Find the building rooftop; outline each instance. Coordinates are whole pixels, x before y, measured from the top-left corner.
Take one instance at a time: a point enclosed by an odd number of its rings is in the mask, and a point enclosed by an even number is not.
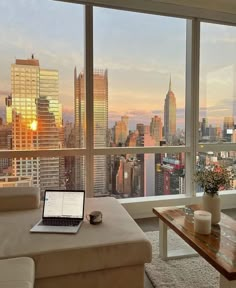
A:
[[[26,65],[35,66],[39,66],[39,60],[33,58],[33,54],[31,59],[22,60],[24,59],[16,59],[16,64],[19,65]]]

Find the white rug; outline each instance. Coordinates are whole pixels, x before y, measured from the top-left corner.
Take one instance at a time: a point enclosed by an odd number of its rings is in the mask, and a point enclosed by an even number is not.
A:
[[[147,232],[146,234],[148,238],[151,242],[153,251],[152,256],[152,262],[145,266],[146,273],[155,288],[214,288],[219,287],[219,273],[209,264],[201,257],[197,256],[172,260],[164,261],[160,259],[159,254],[159,232],[155,231],[156,232]],[[179,248],[183,248],[187,244],[176,234],[172,231],[168,229],[168,244],[171,249]]]

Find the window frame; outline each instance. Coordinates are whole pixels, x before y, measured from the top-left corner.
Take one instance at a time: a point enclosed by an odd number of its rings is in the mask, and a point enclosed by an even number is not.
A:
[[[5,150],[0,151],[0,158],[39,157],[85,156],[86,160],[86,185],[87,197],[93,197],[93,185],[94,171],[89,167],[93,167],[95,155],[110,155],[128,153],[138,154],[151,153],[177,153],[184,152],[186,156],[186,172],[185,195],[154,196],[122,199],[119,200],[134,218],[148,217],[153,216],[151,208],[156,206],[177,205],[181,205],[199,202],[201,193],[195,193],[195,184],[193,180],[193,175],[196,165],[196,153],[204,151],[233,151],[235,148],[235,143],[216,144],[198,144],[198,137],[199,107],[199,76],[200,54],[200,26],[201,22],[211,21],[212,23],[236,26],[236,20],[231,17],[232,15],[222,12],[214,12],[206,10],[202,15],[206,18],[193,16],[190,8],[182,8],[174,12],[170,5],[157,5],[155,9],[150,4],[147,9],[141,8],[141,3],[137,10],[126,7],[123,1],[115,1],[123,4],[122,9],[135,12],[152,13],[150,14],[180,17],[186,19],[186,89],[185,122],[185,132],[186,142],[185,146],[143,147],[136,147],[98,148],[94,147],[94,128],[92,124],[94,119],[93,110],[93,6],[86,1],[63,1],[64,2],[77,3],[84,4],[85,40],[85,66],[86,108],[86,148],[70,148],[62,149],[21,151]],[[225,191],[223,196],[223,208],[230,208],[235,207],[235,191]],[[110,8],[102,4],[99,6]]]

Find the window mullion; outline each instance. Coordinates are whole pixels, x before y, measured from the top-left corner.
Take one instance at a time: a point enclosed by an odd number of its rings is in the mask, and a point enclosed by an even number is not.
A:
[[[200,22],[196,19],[191,20],[187,20],[186,55],[186,115],[185,119],[186,123],[186,146],[190,148],[190,152],[186,152],[186,194],[195,195],[195,184],[193,180],[193,175],[195,170],[196,164],[196,155],[198,139],[199,119],[199,67],[200,35]]]
[[[94,175],[94,157],[93,153],[94,149],[94,129],[93,96],[93,7],[90,5],[86,5],[85,8],[85,84],[86,90],[85,88],[86,94],[86,197],[93,197]]]

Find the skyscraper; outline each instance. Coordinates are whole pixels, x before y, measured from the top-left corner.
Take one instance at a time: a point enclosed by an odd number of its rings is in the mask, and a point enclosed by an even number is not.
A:
[[[128,116],[122,116],[121,119],[121,121],[117,121],[115,124],[114,129],[114,141],[116,145],[124,145],[127,139],[128,135]]]
[[[230,142],[232,141],[232,136],[234,129],[234,117],[230,116],[226,117],[224,117],[223,126],[223,137],[225,141]]]
[[[155,154],[144,153],[146,154],[143,155],[144,160],[143,164],[144,180],[143,187],[144,185],[144,196],[154,196],[155,194]],[[159,137],[158,133],[156,133],[156,129],[158,130],[154,119],[157,119],[157,123],[158,123],[160,119],[158,116],[154,116],[151,123],[152,127],[146,126],[145,125],[144,136],[144,146],[146,147],[150,146],[154,146],[158,143],[156,142]],[[153,134],[149,133],[153,130]],[[161,130],[162,130],[162,125],[160,126]]]
[[[96,148],[101,147],[107,147],[108,143],[108,79],[107,70],[95,70],[93,75],[94,95],[94,145]],[[82,148],[85,144],[85,129],[86,125],[85,120],[85,79],[83,71],[77,77],[77,72],[75,68],[74,75],[75,110],[75,144],[76,148]],[[98,155],[94,157],[94,195],[101,195],[107,193],[108,180],[107,169],[107,155]],[[74,178],[75,188],[79,189],[84,188],[85,174],[85,162],[84,157],[75,157],[75,173]]]
[[[39,98],[39,83],[40,79],[39,75],[40,71],[39,65],[39,61],[33,58],[26,60],[16,59],[16,63],[11,65],[11,78],[12,100],[12,150],[30,150],[38,148],[37,122],[36,107],[35,99]],[[29,158],[13,158],[13,176],[31,176],[33,184],[39,186],[40,184],[40,174],[39,158]]]
[[[209,129],[208,118],[202,118],[201,127],[201,129],[202,137],[207,136],[209,136]]]
[[[144,135],[145,128],[143,123],[140,123],[136,124],[136,129],[137,129],[139,133],[139,137],[140,136]]]
[[[165,100],[164,109],[164,136],[167,142],[167,143],[171,144],[173,140],[173,136],[177,135],[176,134],[176,99],[174,94],[171,89],[171,79],[170,77],[169,85],[169,89],[166,96]]]
[[[77,77],[77,71],[75,67],[74,72],[74,104],[75,132],[75,148],[85,148],[85,126],[86,122],[85,115],[85,81],[84,74],[80,73]],[[85,189],[85,160],[84,156],[75,156],[74,161],[74,168],[71,169],[72,173],[70,181],[75,188],[76,189]]]
[[[160,117],[156,115],[157,116],[152,117],[150,125],[150,134],[153,138],[155,141],[154,145],[155,145],[159,146],[160,144],[161,139],[162,141],[162,122]]]
[[[58,79],[58,71],[41,69],[38,60],[33,58],[26,60],[16,59],[16,63],[11,66],[12,103],[12,142],[13,150],[49,149],[61,148],[62,144],[59,137],[62,124],[61,107],[59,102]],[[16,176],[31,176],[34,185],[39,185],[42,193],[47,188],[58,188],[63,186],[60,183],[60,177],[63,177],[63,171],[60,171],[59,166],[60,159],[57,157],[52,157],[42,158],[39,157],[35,158],[27,158],[13,159],[13,174]]]
[[[9,96],[5,98],[6,110],[6,123],[8,124],[12,124],[12,97],[11,95],[7,95]]]
[[[0,116],[0,150],[10,150],[11,148],[11,133],[12,133],[10,124],[5,124],[4,125],[3,120]],[[9,173],[8,169],[11,165],[11,159],[7,158],[0,158],[0,176],[1,176],[5,175],[5,171],[7,175]]]

